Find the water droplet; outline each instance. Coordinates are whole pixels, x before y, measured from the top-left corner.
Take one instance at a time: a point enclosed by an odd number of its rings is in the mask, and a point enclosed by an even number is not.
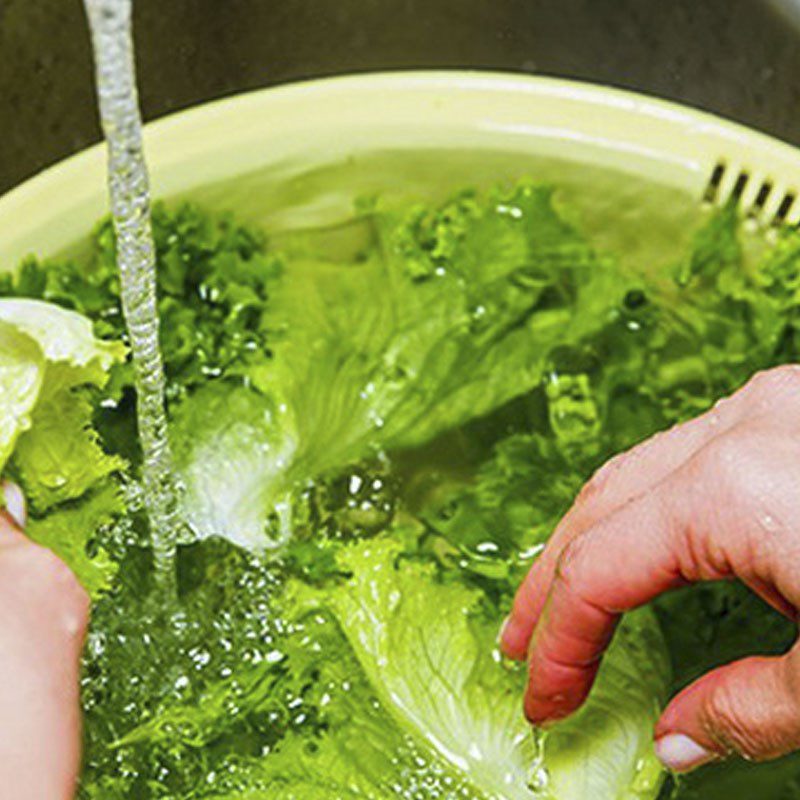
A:
[[[768,513],[764,513],[760,518],[761,527],[767,532],[773,534],[779,532],[780,528],[778,520],[772,515]]]

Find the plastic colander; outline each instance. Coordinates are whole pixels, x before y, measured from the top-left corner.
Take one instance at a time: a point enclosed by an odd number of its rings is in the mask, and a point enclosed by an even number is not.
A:
[[[229,208],[270,228],[328,222],[351,211],[355,195],[379,191],[395,197],[527,175],[559,184],[590,230],[633,257],[661,259],[681,241],[700,204],[721,203],[733,196],[754,221],[750,228],[762,232],[781,222],[800,222],[800,151],[736,124],[682,106],[618,90],[554,79],[488,73],[443,71],[376,74],[322,80],[253,92],[194,108],[147,125],[146,144],[155,197],[190,195],[209,205]],[[104,149],[98,145],[50,168],[0,199],[0,269],[11,269],[29,252],[47,256],[74,246],[106,211]]]

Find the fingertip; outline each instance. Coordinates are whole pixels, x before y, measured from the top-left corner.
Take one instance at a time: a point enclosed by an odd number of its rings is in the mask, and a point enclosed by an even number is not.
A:
[[[795,648],[789,654],[778,657],[755,656],[731,663],[711,671],[673,698],[656,726],[655,737],[657,743],[667,740],[670,747],[681,744],[676,763],[690,750],[684,741],[673,736],[687,737],[708,753],[708,757],[697,755],[697,764],[686,756],[687,767],[671,767],[680,771],[686,771],[702,764],[734,754],[756,761],[776,758],[800,747],[800,718],[794,680],[794,657],[799,651]]]
[[[519,661],[524,661],[526,657],[530,636],[527,625],[523,623],[512,613],[503,622],[500,628],[498,642],[502,653],[508,658]]]
[[[551,727],[559,721],[569,716],[569,713],[559,706],[557,701],[550,701],[528,695],[525,700],[524,707],[524,711],[526,719],[532,726],[543,729],[547,729]]]
[[[525,717],[533,726],[546,729],[569,717],[579,709],[585,699],[584,695],[573,692],[567,692],[546,696],[539,695],[529,687],[525,700],[524,707]]]
[[[589,693],[593,679],[593,670],[532,660],[528,684],[525,697],[524,709],[526,718],[534,725],[540,727],[547,727],[572,715],[583,705]]]
[[[687,719],[695,717],[694,709],[701,693],[705,691],[705,683],[709,678],[709,674],[702,677],[683,689],[668,703],[655,727],[654,737],[657,741],[673,733],[681,731],[685,726]]]
[[[24,495],[20,487],[16,484],[5,479],[0,486],[0,490],[2,491],[4,511],[13,524],[22,529],[25,527],[27,520],[27,507]]]

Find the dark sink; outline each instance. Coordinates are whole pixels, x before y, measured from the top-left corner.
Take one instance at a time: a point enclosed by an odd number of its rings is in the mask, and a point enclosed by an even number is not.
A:
[[[398,0],[135,0],[141,87],[145,115],[149,118],[216,97],[279,82],[352,71],[422,67],[475,67],[546,73],[619,85],[675,99],[731,117],[800,144],[800,27],[794,27],[791,10],[796,0]],[[44,167],[98,139],[87,37],[80,0],[0,0],[0,192]]]

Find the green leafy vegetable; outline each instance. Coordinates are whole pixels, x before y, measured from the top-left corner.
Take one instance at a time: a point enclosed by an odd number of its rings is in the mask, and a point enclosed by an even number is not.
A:
[[[31,539],[51,549],[69,565],[86,590],[94,597],[111,588],[119,566],[96,540],[125,513],[125,505],[119,487],[108,481],[79,504],[59,508],[43,517],[30,519],[26,532]]]
[[[246,378],[251,370],[258,370],[269,358],[267,331],[262,319],[270,283],[282,271],[280,259],[266,253],[265,239],[259,232],[235,224],[229,217],[204,213],[193,206],[184,204],[172,212],[157,203],[153,210],[153,228],[156,245],[161,341],[172,402],[223,372]],[[30,258],[23,263],[17,275],[0,278],[0,295],[38,298],[64,306],[92,319],[98,337],[124,341],[127,337],[120,303],[113,228],[109,219],[97,227],[86,263],[62,259],[41,262]],[[116,370],[110,393],[117,395],[132,389],[133,374],[129,363]]]
[[[44,355],[36,341],[12,325],[4,322],[0,324],[0,417],[2,421],[0,428],[0,470],[4,466],[13,451],[16,441],[20,434],[30,426],[32,413],[39,395],[44,368]]]
[[[122,469],[126,465],[122,459],[105,453],[92,426],[93,405],[87,391],[68,386],[57,391],[50,391],[33,412],[31,429],[20,437],[14,454],[13,465],[34,508],[38,511],[44,511],[62,502],[79,498],[109,475]]]
[[[480,607],[481,594],[457,584],[439,582],[433,568],[411,562],[397,564],[402,549],[393,540],[375,540],[343,551],[339,561],[353,577],[330,592],[326,599],[353,648],[376,695],[398,725],[470,786],[475,797],[527,800],[533,796],[531,786],[548,786],[560,800],[594,797],[625,798],[656,790],[661,772],[652,750],[651,727],[658,715],[668,677],[665,651],[654,623],[646,614],[630,615],[607,658],[590,701],[579,715],[547,736],[542,755],[532,731],[519,712],[524,675],[501,665],[494,655],[495,624]]]
[[[123,460],[105,453],[92,426],[93,406],[89,389],[103,387],[109,369],[124,358],[125,349],[119,344],[95,339],[90,321],[77,314],[40,301],[1,299],[0,304],[0,374],[4,378],[0,396],[0,421],[3,431],[0,447],[0,471],[10,462],[11,473],[21,483],[32,505],[31,535],[62,556],[92,593],[108,587],[115,567],[102,553],[91,559],[85,548],[98,529],[124,510],[116,489],[105,486],[110,475],[124,468]],[[96,488],[100,492],[75,507],[59,509],[42,520],[37,516],[67,501],[80,500]]]
[[[94,339],[90,322],[81,316],[41,302],[1,299],[0,304],[0,366],[3,382],[0,392],[0,413],[3,431],[0,441],[0,471],[13,450],[19,436],[36,422],[35,418],[55,395],[85,384],[102,385],[112,364],[122,359],[125,351],[119,345]],[[22,438],[29,440],[34,435],[32,431]],[[69,399],[62,396],[62,404]]]
[[[414,210],[400,218],[377,214],[366,219],[374,227],[375,249],[362,261],[352,264],[309,262],[293,263],[291,279],[277,284],[269,316],[271,327],[288,333],[274,345],[275,359],[268,381],[278,387],[295,415],[299,441],[298,460],[320,471],[362,456],[369,447],[403,448],[423,443],[532,389],[541,379],[549,348],[582,336],[604,324],[621,289],[618,270],[595,255],[587,243],[557,215],[548,189],[524,185],[508,193],[498,192],[486,198],[467,196],[434,211]]]
[[[288,519],[289,491],[285,476],[296,447],[290,427],[285,424],[286,414],[274,402],[253,390],[238,386],[212,384],[200,390],[177,410],[174,418],[173,437],[176,444],[176,463],[182,471],[186,487],[186,506],[192,524],[201,536],[219,535],[253,550],[285,544],[290,532]],[[276,522],[273,529],[266,526],[274,510]]]
[[[125,458],[137,469],[131,368],[103,338],[125,340],[110,224],[99,226],[84,260],[27,261],[16,275],[0,279],[0,352],[0,419],[0,461],[34,501],[29,534],[62,555],[97,599],[85,670],[86,762],[82,799],[337,800],[532,798],[534,785],[551,800],[644,800],[655,797],[662,777],[649,738],[670,679],[658,624],[647,610],[625,617],[586,708],[537,742],[520,713],[524,673],[495,659],[494,636],[517,582],[591,471],[611,454],[703,410],[758,369],[799,358],[800,233],[785,231],[760,253],[743,234],[733,205],[710,215],[670,274],[621,268],[564,219],[552,189],[525,182],[509,189],[460,193],[445,202],[389,212],[378,202],[362,204],[353,220],[336,230],[283,232],[269,242],[259,233],[190,206],[155,210],[160,310],[174,444],[197,540],[178,552],[179,596],[166,600],[153,589],[149,554],[117,477]],[[711,665],[752,647],[751,624],[765,632],[763,612],[729,588],[708,587],[665,599],[657,608],[674,658],[674,689]],[[52,326],[50,305],[13,306],[28,295],[84,314]],[[719,778],[727,800],[754,786],[748,768],[735,768],[733,784]],[[775,800],[800,772],[790,760],[774,767]],[[714,798],[714,781],[697,776],[679,788],[688,797]],[[763,647],[779,652],[787,632],[776,623]]]
[[[370,232],[374,247],[356,262],[322,261],[304,254],[291,258],[291,269],[274,280],[261,324],[271,332],[271,362],[248,370],[250,387],[264,396],[274,419],[247,435],[252,444],[222,444],[244,434],[242,424],[202,424],[178,425],[188,431],[185,462],[193,505],[205,509],[205,525],[256,548],[270,545],[261,532],[267,522],[254,516],[255,507],[285,507],[288,493],[314,476],[330,474],[347,464],[379,451],[411,448],[474,419],[535,388],[542,380],[551,348],[578,340],[607,325],[627,282],[613,263],[597,256],[583,238],[557,215],[549,189],[524,184],[511,191],[461,197],[437,210],[415,209],[399,217],[370,211],[360,221]],[[217,417],[225,388],[188,399],[188,419]],[[561,386],[552,404],[562,410],[564,433],[578,407],[573,393]],[[247,486],[247,501],[230,493],[232,480],[241,491]],[[233,391],[230,403],[239,408],[242,396]],[[573,409],[566,411],[567,394],[573,397]]]
[[[81,382],[101,385],[105,380],[105,373],[124,358],[125,348],[118,342],[100,340],[93,335],[91,322],[81,315],[67,311],[55,305],[34,300],[2,299],[0,303],[0,320],[13,326],[39,343],[45,358],[49,363],[61,365],[62,373],[59,377],[64,381],[69,380],[75,385]]]
[[[554,441],[539,434],[515,434],[499,442],[490,458],[478,469],[473,483],[467,486],[456,485],[453,490],[426,506],[423,513],[428,524],[462,550],[469,552],[476,562],[471,565],[476,568],[483,559],[504,563],[516,554],[544,544],[561,516],[568,510],[583,482],[583,473],[570,463]],[[487,542],[494,544],[487,553],[480,552]]]

